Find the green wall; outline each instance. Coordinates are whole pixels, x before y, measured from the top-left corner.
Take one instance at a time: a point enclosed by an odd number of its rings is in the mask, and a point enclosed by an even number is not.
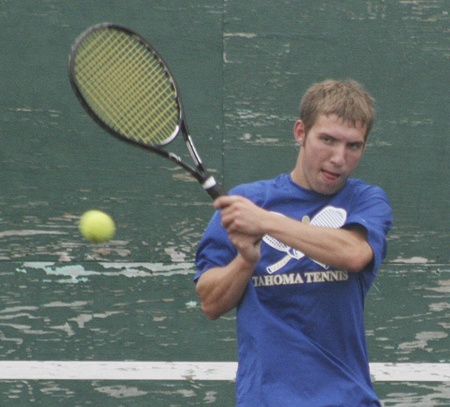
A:
[[[194,247],[212,211],[207,196],[176,169],[159,158],[118,143],[92,123],[77,102],[67,81],[66,62],[71,43],[87,26],[108,20],[131,27],[153,42],[170,65],[180,86],[190,130],[207,165],[218,172],[226,187],[290,171],[297,153],[291,132],[301,95],[311,83],[330,77],[359,79],[376,97],[378,118],[366,154],[357,175],[384,187],[391,198],[395,213],[395,228],[392,233],[389,260],[422,257],[434,262],[448,263],[449,142],[448,97],[449,67],[448,6],[445,1],[409,2],[387,1],[230,1],[208,0],[182,1],[44,1],[0,1],[2,57],[0,61],[0,171],[1,259],[59,260],[62,253],[75,262],[89,257],[94,249],[81,240],[76,228],[77,217],[85,210],[95,206],[113,214],[119,229],[108,258],[141,261],[171,262],[165,247],[175,248],[191,261]],[[35,230],[29,235],[9,231]]]
[[[192,282],[194,250],[213,211],[210,199],[194,181],[162,159],[113,139],[89,119],[74,96],[67,78],[67,58],[71,44],[80,33],[93,24],[108,21],[128,26],[151,41],[168,62],[179,84],[191,133],[205,162],[228,187],[290,171],[298,152],[291,133],[301,95],[312,83],[328,78],[353,78],[363,83],[377,99],[377,120],[357,176],[384,187],[392,202],[396,223],[389,237],[389,254],[367,299],[366,325],[371,361],[450,363],[448,298],[449,288],[449,91],[450,76],[449,5],[447,0],[398,1],[394,0],[100,0],[0,0],[0,327],[0,352],[5,360],[235,360],[235,338],[233,313],[211,324],[201,313]],[[182,406],[210,404],[232,406],[234,383],[130,383],[33,381],[0,382],[0,405],[39,405]],[[448,405],[448,384],[376,383],[376,389],[385,406]],[[109,244],[95,245],[82,240],[76,227],[80,214],[94,207],[110,212],[117,224],[117,235]],[[183,144],[168,147],[185,155]]]

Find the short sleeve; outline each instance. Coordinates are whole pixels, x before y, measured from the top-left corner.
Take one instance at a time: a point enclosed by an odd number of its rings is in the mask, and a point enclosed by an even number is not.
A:
[[[216,211],[212,217],[200,242],[197,249],[195,262],[196,264],[197,272],[194,278],[195,283],[201,275],[208,270],[215,267],[221,267],[226,265],[232,261],[237,255],[237,251],[230,241],[226,231],[221,225],[220,212]]]
[[[380,188],[375,186],[371,186],[360,191],[355,198],[345,225],[356,224],[360,225],[366,229],[368,242],[372,249],[374,256],[373,260],[364,271],[368,272],[372,275],[369,279],[369,285],[373,280],[387,253],[387,235],[393,224],[393,220],[392,209],[388,198],[384,191]]]

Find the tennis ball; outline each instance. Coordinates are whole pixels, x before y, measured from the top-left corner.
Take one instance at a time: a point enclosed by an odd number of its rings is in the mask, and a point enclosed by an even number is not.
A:
[[[82,235],[88,240],[93,242],[100,243],[105,242],[109,240],[114,236],[115,232],[115,224],[112,218],[107,214],[101,211],[97,210],[89,210],[83,214],[80,218],[79,229]]]

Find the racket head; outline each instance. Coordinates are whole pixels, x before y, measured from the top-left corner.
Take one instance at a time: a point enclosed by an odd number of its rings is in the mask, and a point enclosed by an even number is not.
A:
[[[102,23],[89,28],[78,37],[73,45],[69,56],[68,71],[71,85],[82,106],[95,121],[110,133],[126,141],[153,149],[157,149],[173,141],[184,127],[182,108],[175,81],[166,64],[154,48],[144,39],[136,33],[120,25],[109,23]]]

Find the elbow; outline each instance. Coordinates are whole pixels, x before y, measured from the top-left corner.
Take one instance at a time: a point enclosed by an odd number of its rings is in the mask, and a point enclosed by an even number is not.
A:
[[[222,308],[222,307],[219,302],[218,302],[212,298],[200,296],[201,300],[201,309],[207,319],[212,320],[212,321],[216,320],[226,313],[229,310]]]
[[[197,284],[196,290],[201,300],[201,310],[209,320],[216,320],[225,313],[220,310],[217,304],[217,302],[212,299],[202,285]]]
[[[223,314],[213,306],[205,304],[205,302],[202,302],[201,308],[203,312],[208,319],[213,321],[216,320],[222,316]]]
[[[219,318],[220,316],[216,309],[213,302],[209,301],[208,300],[205,292],[200,284],[197,284],[197,294],[200,298],[201,302],[201,309],[207,318],[213,321]]]
[[[226,305],[221,304],[221,303],[211,299],[207,299],[203,298],[201,301],[201,309],[202,311],[208,319],[213,321],[216,320],[228,312],[231,309],[228,309]]]
[[[235,306],[227,303],[222,303],[210,302],[202,301],[201,308],[206,317],[210,320],[216,320],[231,311],[235,308]]]
[[[350,272],[355,273],[361,272],[366,266],[368,264],[358,261],[354,259],[349,259],[347,266],[347,267],[344,268]]]
[[[353,252],[348,255],[346,262],[346,269],[350,272],[360,272],[364,270],[373,260],[373,252],[369,246],[369,250],[363,250],[356,252],[358,253]]]

